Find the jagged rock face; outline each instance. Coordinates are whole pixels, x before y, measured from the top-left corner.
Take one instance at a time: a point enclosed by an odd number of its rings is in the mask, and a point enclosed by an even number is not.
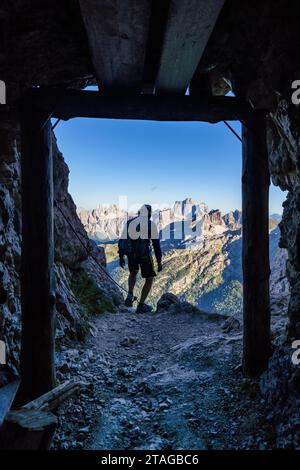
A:
[[[135,213],[127,212],[116,205],[104,206],[99,205],[97,209],[90,210],[79,209],[78,214],[87,232],[92,239],[100,241],[111,240],[115,240],[119,238],[123,227],[128,218],[138,215]],[[158,209],[153,212],[152,220],[157,224],[159,230],[163,231],[163,237],[169,234],[170,224],[174,224],[181,223],[182,220],[191,220],[194,216],[199,222],[208,210],[207,205],[203,203],[198,203],[187,197],[185,200],[175,202],[172,207],[161,210]],[[213,224],[216,223],[209,221]]]
[[[161,232],[162,239],[167,239],[171,237],[171,232],[173,232],[172,238],[181,239],[193,237],[192,227],[199,238],[205,235],[211,235],[224,232],[227,228],[236,229],[240,228],[241,213],[237,211],[232,212],[232,215],[228,214],[223,217],[219,210],[213,210],[209,212],[208,206],[204,203],[199,203],[187,197],[185,200],[175,202],[172,207],[154,211],[152,218]],[[97,209],[89,210],[79,209],[78,212],[79,217],[91,239],[99,241],[114,240],[119,238],[123,227],[128,218],[135,215],[125,211],[115,205],[105,207],[100,205]],[[183,229],[182,222],[187,222]]]
[[[160,211],[158,219],[158,224],[159,222],[160,227],[166,227],[170,222],[172,217],[172,213],[171,208],[168,208],[161,211]]]
[[[286,273],[287,254],[287,250],[279,247],[280,233],[279,227],[277,227],[271,231],[269,236],[270,242],[270,262],[272,269],[271,268],[270,285],[270,290],[272,294],[274,300],[275,296],[278,301],[290,296],[290,285],[287,278]]]
[[[204,217],[204,233],[216,233],[224,231],[226,227],[220,211],[218,210],[211,210],[210,212],[205,214]]]
[[[100,206],[96,209],[90,211],[83,209],[79,209],[78,212],[79,217],[85,229],[89,234],[90,238],[100,241],[101,240],[113,240],[120,237],[123,226],[128,217],[128,213],[115,205],[105,206],[98,205]]]
[[[290,283],[291,293],[289,308],[289,316],[290,320],[289,329],[289,333],[291,338],[299,339],[300,335],[300,310],[299,306],[300,298],[300,278],[299,274],[300,266],[300,215],[300,183],[297,183],[289,193],[286,201],[284,204],[284,209],[282,222],[280,223],[281,235],[281,246],[287,248],[288,250],[287,275]]]
[[[182,201],[176,201],[172,209],[172,213],[174,218],[186,218],[191,216],[192,213],[195,216],[200,216],[207,211],[207,205],[204,203],[198,203],[194,200],[191,198],[187,198]]]
[[[231,230],[237,230],[241,229],[242,225],[242,212],[238,210],[234,210],[236,211],[231,211],[223,216],[223,219],[226,226]]]
[[[264,373],[261,379],[261,388],[268,401],[268,420],[275,425],[276,433],[276,448],[299,449],[300,441],[299,421],[300,395],[299,366],[293,364],[291,359],[294,351],[290,346],[286,345],[277,349],[270,361],[268,371]]]
[[[0,339],[5,341],[7,358],[13,372],[17,373],[19,346],[21,336],[20,321],[20,295],[19,274],[21,256],[20,235],[20,200],[19,175],[20,167],[19,154],[17,148],[15,124],[12,120],[0,123],[1,144],[0,151],[0,166],[1,170],[0,193],[0,303]]]
[[[290,98],[281,98],[276,109],[269,120],[268,138],[269,148],[269,158],[271,175],[274,183],[289,191],[287,198],[283,205],[283,218],[280,224],[281,236],[281,246],[287,249],[286,273],[290,286],[291,293],[288,312],[289,320],[288,333],[290,340],[300,337],[300,283],[299,279],[300,261],[300,230],[299,226],[300,214],[300,175],[299,168],[300,162],[299,158],[300,152],[299,141],[300,143],[299,120],[298,109],[290,102]],[[277,373],[281,369],[277,366]]]
[[[54,158],[55,158],[54,171],[55,214],[55,257],[58,262],[62,262],[63,264],[72,266],[75,262],[79,262],[85,260],[87,256],[86,251],[80,242],[77,236],[81,239],[90,247],[92,243],[87,240],[85,231],[80,221],[76,216],[76,207],[71,197],[68,193],[68,182],[69,170],[63,159],[62,155],[59,151],[56,144],[55,138],[53,138]],[[64,217],[72,221],[72,225],[77,235],[74,234],[71,228],[67,223]],[[64,236],[60,236],[63,232]]]
[[[213,210],[209,212],[209,215],[211,223],[217,225],[222,225],[224,224],[221,213],[219,210]]]
[[[71,196],[68,192],[69,174],[69,170],[58,147],[54,136],[52,141],[54,158],[54,186],[55,208],[55,267],[57,287],[56,288],[56,307],[59,314],[58,319],[58,336],[62,338],[65,336],[76,336],[76,324],[81,321],[82,308],[72,289],[72,280],[74,270],[81,268],[94,280],[97,286],[114,305],[118,305],[124,300],[118,289],[109,278],[105,275],[106,260],[104,250],[89,239],[85,230],[77,214],[76,206]],[[95,260],[102,266],[102,270],[95,261]]]
[[[69,171],[57,146],[53,135],[54,175],[54,188],[55,200],[65,215],[71,223],[82,242],[90,250],[88,254],[56,206],[55,211],[55,265],[56,287],[57,333],[58,340],[70,337],[76,337],[76,324],[81,321],[82,313],[82,305],[72,290],[72,279],[74,270],[81,268],[92,278],[101,292],[111,300],[112,305],[117,305],[124,300],[119,291],[101,268],[93,261],[92,257],[96,259],[105,270],[106,262],[104,251],[89,239],[76,213],[76,207],[68,191],[68,175]],[[13,119],[0,121],[0,132],[1,136],[0,159],[1,178],[0,185],[0,339],[5,341],[6,347],[7,363],[14,374],[18,372],[21,331],[20,285],[19,278],[21,255],[21,206],[20,183],[20,156],[18,148],[19,132],[18,122]]]

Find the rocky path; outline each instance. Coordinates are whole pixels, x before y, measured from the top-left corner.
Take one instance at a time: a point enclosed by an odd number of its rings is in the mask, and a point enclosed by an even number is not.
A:
[[[64,405],[60,411],[60,424],[54,444],[54,448],[125,449],[205,449],[268,448],[269,444],[265,437],[270,431],[260,425],[264,405],[256,382],[243,378],[239,368],[241,357],[241,331],[239,326],[226,333],[223,317],[188,313],[176,313],[165,312],[154,314],[138,315],[128,310],[114,314],[104,314],[96,318],[94,334],[80,350],[68,349],[59,353],[59,378],[79,377],[90,384],[82,393]]]

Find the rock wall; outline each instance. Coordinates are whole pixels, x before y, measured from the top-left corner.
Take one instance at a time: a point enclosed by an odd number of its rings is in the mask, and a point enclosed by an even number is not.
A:
[[[86,273],[85,281],[92,279],[89,285],[99,292],[104,307],[113,311],[123,300],[122,295],[105,273],[106,261],[104,251],[94,243],[90,241],[76,213],[76,207],[68,191],[68,180],[69,170],[57,146],[55,137],[53,134],[54,168],[54,190],[56,203],[55,212],[55,263],[56,285],[57,340],[65,340],[78,338],[78,325],[82,326],[83,318],[85,329],[89,330],[89,320],[85,306],[74,290],[73,285],[73,280],[77,273]],[[21,332],[20,286],[19,279],[21,252],[21,197],[19,135],[19,129],[18,120],[5,118],[0,121],[0,172],[1,176],[0,185],[0,338],[6,342],[7,363],[13,373],[18,374],[19,355]],[[69,226],[61,211],[71,223],[82,242],[88,248],[87,252]],[[94,258],[100,263],[102,269],[95,263]],[[100,299],[97,307],[101,310]]]
[[[58,335],[63,336],[74,336],[76,332],[76,321],[81,321],[82,308],[72,289],[72,275],[82,268],[93,280],[112,310],[123,301],[122,295],[116,286],[106,275],[106,260],[104,250],[89,239],[87,234],[77,214],[76,206],[71,196],[68,192],[69,170],[57,145],[55,137],[53,135],[54,163],[54,184],[55,206],[55,265],[57,281],[56,306],[58,313]],[[71,222],[72,228],[67,222]],[[102,270],[98,265],[102,265]]]
[[[195,90],[205,75],[210,75],[212,91],[217,95],[228,91],[228,83],[236,95],[247,100],[257,109],[266,109],[270,111],[267,128],[270,170],[273,183],[289,193],[284,209],[283,221],[281,225],[282,235],[281,245],[288,249],[288,276],[292,290],[289,312],[290,321],[289,330],[290,337],[300,337],[300,301],[300,284],[297,280],[299,269],[300,244],[297,244],[299,229],[298,219],[300,210],[299,199],[300,195],[299,174],[300,153],[299,148],[299,117],[298,108],[291,101],[292,90],[291,85],[293,81],[300,78],[300,67],[296,59],[300,44],[297,21],[299,3],[294,0],[287,2],[283,0],[245,1],[242,8],[238,0],[226,2],[203,58],[198,68],[194,81]]]
[[[20,295],[19,274],[21,257],[20,234],[21,227],[20,222],[21,199],[20,194],[20,157],[17,146],[16,135],[16,123],[12,120],[9,119],[0,121],[0,172],[1,176],[0,183],[0,339],[5,341],[7,360],[14,374],[17,372],[18,363],[19,347],[21,335],[20,322]]]
[[[299,108],[291,102],[292,82],[300,78],[300,69],[298,57],[300,42],[298,22],[299,2],[282,0],[246,1],[231,0],[226,2],[202,61],[198,68],[194,82],[196,92],[204,76],[209,76],[212,90],[216,94],[223,94],[231,87],[236,96],[246,99],[256,108],[270,110],[267,125],[267,136],[269,151],[269,164],[272,181],[283,190],[288,190],[288,195],[284,204],[283,217],[280,227],[281,231],[281,247],[287,248],[287,274],[291,289],[289,308],[288,336],[284,340],[283,346],[276,350],[269,365],[269,372],[264,376],[263,385],[271,410],[270,419],[275,424],[278,436],[277,446],[295,447],[296,431],[295,423],[300,419],[295,397],[300,395],[300,369],[291,362],[291,343],[294,338],[300,339],[300,283],[299,279],[300,263],[300,164]]]

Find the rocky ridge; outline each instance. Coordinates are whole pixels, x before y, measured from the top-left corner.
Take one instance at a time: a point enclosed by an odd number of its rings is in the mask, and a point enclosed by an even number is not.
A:
[[[198,241],[210,235],[221,233],[228,229],[237,230],[241,228],[241,212],[237,210],[231,212],[223,216],[219,210],[209,210],[208,206],[204,203],[199,203],[190,198],[180,201],[176,201],[171,208],[157,209],[153,211],[153,220],[157,225],[160,231],[163,240],[167,240],[172,232],[172,237],[180,241],[189,239]],[[124,223],[137,214],[123,209],[114,204],[105,206],[99,205],[97,209],[89,210],[79,208],[77,212],[80,219],[84,227],[90,238],[98,242],[115,241],[120,237]],[[185,223],[184,229],[182,230],[182,223]],[[184,230],[188,232],[185,237]],[[195,232],[196,236],[192,234]]]
[[[241,231],[242,225],[241,212],[236,210],[224,215],[218,210],[210,210],[205,203],[198,204],[189,197],[183,201],[177,201],[170,209],[158,210],[154,211],[153,218],[160,230],[164,269],[155,283],[151,293],[151,303],[155,306],[160,297],[166,292],[172,292],[179,297],[209,311],[217,311],[221,313],[234,314],[241,312],[242,308],[242,254]],[[289,288],[285,273],[286,251],[278,247],[280,236],[278,225],[278,220],[270,219],[271,296],[273,304],[278,306],[282,303],[283,309],[287,306],[289,299]],[[79,213],[86,229],[91,237],[98,233],[102,232],[104,241],[109,239],[112,232],[110,224],[118,222],[121,228],[125,222],[127,214],[113,206],[103,209],[100,205],[97,213],[84,211],[85,218]],[[116,240],[109,240],[108,244],[102,244],[106,252],[108,261],[108,269],[115,279],[125,287],[127,283],[127,272],[118,267]],[[193,216],[198,218],[196,223],[201,226],[201,232],[195,234],[191,229],[195,224]],[[138,289],[142,287],[142,280],[138,276]],[[188,225],[183,229],[183,222]],[[106,234],[107,224],[110,225]]]

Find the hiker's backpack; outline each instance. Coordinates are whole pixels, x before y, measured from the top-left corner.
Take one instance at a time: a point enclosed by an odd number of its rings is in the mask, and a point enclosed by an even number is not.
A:
[[[127,238],[121,238],[119,241],[119,250],[127,256],[139,258],[147,256],[149,252],[149,240],[147,239],[140,238],[140,237],[136,239],[131,239],[128,233],[128,228],[131,221],[131,220],[127,222]]]

